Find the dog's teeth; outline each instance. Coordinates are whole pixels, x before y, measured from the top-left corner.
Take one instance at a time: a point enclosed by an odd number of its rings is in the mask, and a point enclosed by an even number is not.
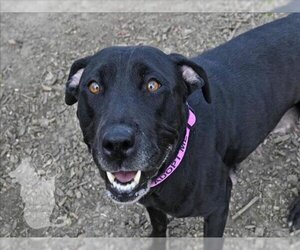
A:
[[[108,179],[115,189],[119,190],[121,192],[129,192],[133,190],[139,183],[141,178],[141,171],[137,171],[137,172],[133,180],[129,183],[125,185],[124,183],[124,185],[115,181],[116,177],[111,173],[110,172],[106,172]]]
[[[130,185],[130,188],[133,189],[138,185],[134,182],[133,181]]]
[[[129,190],[133,190],[135,188],[136,184],[133,182],[131,183],[126,185],[126,186],[128,189]]]
[[[134,183],[136,183],[136,186],[139,182],[141,177],[141,171],[140,170],[138,171],[137,172],[134,178]]]
[[[106,172],[108,179],[110,182],[110,183],[114,184],[115,182],[114,183],[115,177],[112,173],[108,172]]]
[[[122,192],[128,192],[132,190],[133,188],[132,189],[132,184],[123,185],[115,182],[113,185],[115,188]]]

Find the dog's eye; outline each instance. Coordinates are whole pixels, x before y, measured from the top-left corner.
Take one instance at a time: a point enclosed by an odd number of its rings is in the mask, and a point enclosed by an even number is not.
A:
[[[161,86],[161,84],[154,80],[152,80],[147,83],[147,88],[148,92],[151,92],[152,93],[157,91]]]
[[[88,87],[90,92],[94,94],[98,94],[103,92],[104,91],[103,87],[99,85],[99,84],[95,82],[91,82],[89,85],[89,87]]]

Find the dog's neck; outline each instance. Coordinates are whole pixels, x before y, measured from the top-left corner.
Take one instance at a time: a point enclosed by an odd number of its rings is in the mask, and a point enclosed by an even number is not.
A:
[[[177,151],[177,154],[175,158],[165,169],[163,173],[153,179],[151,183],[151,188],[156,186],[163,182],[164,181],[170,176],[171,176],[174,171],[178,168],[185,154],[189,139],[191,129],[196,122],[196,117],[194,113],[190,107],[188,105],[188,112],[189,110],[187,122],[185,130],[185,135],[182,142]]]

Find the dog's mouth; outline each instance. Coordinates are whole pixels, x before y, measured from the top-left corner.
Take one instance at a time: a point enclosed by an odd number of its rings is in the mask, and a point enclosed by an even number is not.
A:
[[[109,195],[114,201],[122,203],[130,203],[134,202],[138,200],[148,192],[150,188],[150,183],[151,181],[148,174],[139,170],[137,171],[121,171],[112,173],[110,172],[106,172],[106,187]]]
[[[130,171],[122,171],[110,172],[101,170],[102,176],[104,177],[108,194],[115,202],[120,203],[134,203],[140,199],[149,192],[153,178],[158,174],[161,168],[165,165],[173,147],[170,145],[167,149],[160,163],[161,164],[156,164],[160,167],[145,171],[140,170]]]
[[[132,171],[128,172],[122,171],[113,173],[107,172],[106,173],[108,179],[110,183],[113,187],[114,188],[120,192],[130,192],[134,190],[139,184],[141,179],[141,172],[140,170],[138,171]]]

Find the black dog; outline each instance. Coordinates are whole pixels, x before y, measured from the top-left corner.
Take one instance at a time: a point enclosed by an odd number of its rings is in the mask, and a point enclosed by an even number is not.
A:
[[[77,113],[85,141],[105,181],[108,194],[117,202],[131,202],[138,201],[146,206],[153,227],[152,236],[166,236],[167,214],[177,217],[201,216],[205,218],[204,237],[222,237],[226,222],[232,185],[229,173],[254,150],[274,128],[286,111],[300,102],[300,14],[294,14],[287,17],[262,26],[244,34],[221,46],[194,58],[189,59],[177,54],[168,55],[157,49],[145,46],[129,47],[113,47],[104,49],[95,55],[78,60],[72,66],[67,85],[65,100],[67,104],[71,105],[78,101]],[[293,205],[289,218],[293,228],[300,228],[300,200]]]

